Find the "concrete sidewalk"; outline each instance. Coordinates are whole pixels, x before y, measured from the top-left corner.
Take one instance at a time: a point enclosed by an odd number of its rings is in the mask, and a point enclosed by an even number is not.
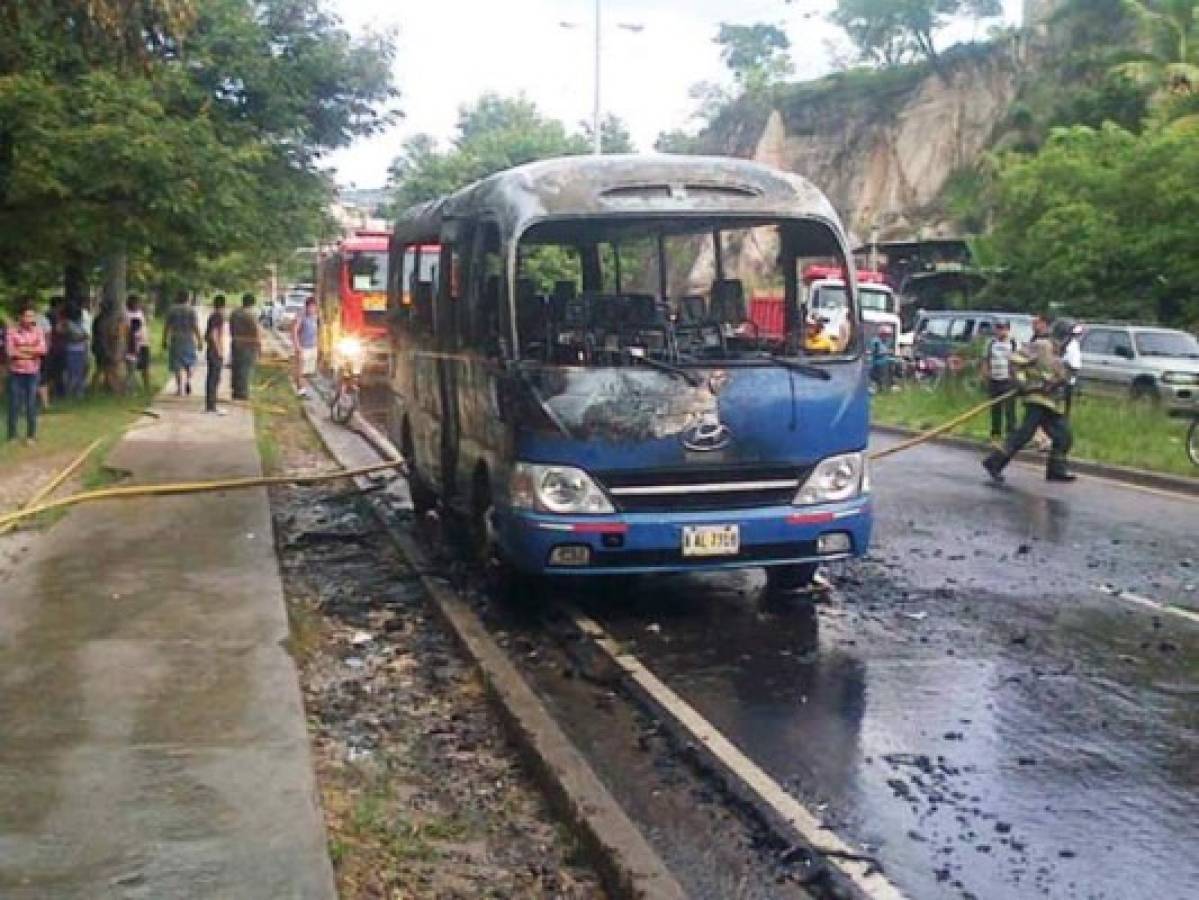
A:
[[[105,502],[78,508],[37,542],[10,582],[0,586],[0,897],[10,900],[41,898],[333,898],[335,893],[310,759],[304,714],[295,669],[283,646],[288,628],[266,492],[260,489],[174,498]],[[133,482],[174,482],[257,475],[261,472],[250,411],[230,408],[228,417],[204,416],[202,397],[164,396],[156,406],[163,418],[133,430],[109,457],[109,465],[131,471]]]

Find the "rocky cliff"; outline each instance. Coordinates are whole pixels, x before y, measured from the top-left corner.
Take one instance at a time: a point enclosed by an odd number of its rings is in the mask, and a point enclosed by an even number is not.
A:
[[[955,232],[939,201],[950,176],[973,167],[998,136],[1016,98],[1024,51],[1014,38],[1000,43],[959,48],[944,59],[940,73],[924,66],[898,70],[842,73],[813,83],[786,87],[777,93],[772,109],[752,110],[710,133],[722,151],[747,156],[806,176],[827,193],[856,238],[864,240],[876,232],[880,239],[907,237],[921,230],[931,236]]]

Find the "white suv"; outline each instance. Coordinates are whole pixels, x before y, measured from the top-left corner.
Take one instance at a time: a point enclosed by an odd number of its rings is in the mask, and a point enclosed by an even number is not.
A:
[[[1142,326],[1087,324],[1081,341],[1082,363],[1079,382],[1086,393],[1115,395],[1159,403],[1171,413],[1199,414],[1199,342],[1194,335],[1179,330]]]

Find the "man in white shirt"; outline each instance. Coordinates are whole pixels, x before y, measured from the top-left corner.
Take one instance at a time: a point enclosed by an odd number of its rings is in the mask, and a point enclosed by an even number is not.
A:
[[[1072,403],[1078,380],[1078,374],[1082,366],[1080,342],[1084,331],[1083,326],[1075,324],[1072,328],[1062,350],[1062,360],[1069,374],[1066,390],[1065,401],[1066,416],[1069,417],[1072,407]]]
[[[996,322],[994,337],[987,344],[983,361],[989,396],[996,400],[1013,392],[1015,385],[1011,368],[1011,358],[1016,349],[1016,343],[1010,336],[1010,327],[1007,321]],[[991,442],[997,446],[1016,429],[1016,401],[1013,395],[991,407]]]

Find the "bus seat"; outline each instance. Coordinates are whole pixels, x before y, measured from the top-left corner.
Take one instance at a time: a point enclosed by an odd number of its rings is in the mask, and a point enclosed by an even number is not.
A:
[[[738,279],[725,279],[717,281],[713,284],[710,317],[711,322],[735,324],[740,324],[748,321],[748,316],[743,283]]]
[[[667,315],[656,296],[649,294],[632,294],[625,297],[623,305],[623,325],[621,342],[624,346],[641,347],[653,354],[659,355],[667,351],[671,344]]]
[[[623,324],[628,327],[638,328],[655,327],[660,327],[665,323],[655,295],[646,294],[630,294],[625,297],[623,304]]]
[[[607,332],[615,332],[620,330],[624,323],[625,316],[626,298],[620,295],[585,292],[583,296],[590,301],[592,316],[592,323],[595,328]]]
[[[535,293],[535,283],[529,279],[518,279],[517,284],[516,313],[518,334],[521,346],[521,357],[545,355],[548,342],[547,304],[544,296]]]
[[[707,319],[707,306],[703,295],[687,295],[680,298],[678,324],[685,326],[696,326]]]

